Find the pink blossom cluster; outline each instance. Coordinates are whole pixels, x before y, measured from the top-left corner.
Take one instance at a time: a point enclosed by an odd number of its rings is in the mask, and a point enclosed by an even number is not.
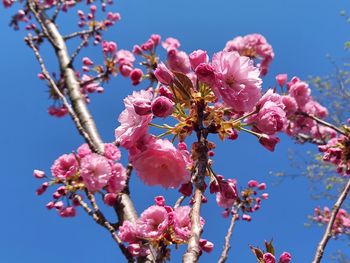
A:
[[[182,244],[187,242],[191,234],[191,223],[190,214],[191,208],[188,206],[180,206],[174,209],[171,207],[166,205],[164,197],[158,195],[155,199],[156,205],[151,206],[142,213],[135,223],[132,223],[128,221],[124,221],[122,226],[119,227],[119,236],[122,241],[128,243],[127,249],[134,257],[145,256],[149,254],[149,248],[143,244],[148,241],[154,244]],[[204,239],[200,239],[200,246],[202,250],[208,253],[212,251],[214,244]],[[204,226],[205,221],[201,217],[201,227]]]
[[[332,235],[334,236],[342,234],[350,234],[350,216],[345,209],[339,209],[334,222],[332,226]],[[328,207],[324,207],[322,211],[319,207],[314,209],[314,214],[312,218],[312,220],[319,223],[324,225],[328,224],[329,221],[331,216],[331,212],[332,212]]]
[[[326,118],[328,115],[328,110],[313,99],[309,86],[306,82],[301,80],[297,77],[293,77],[290,82],[287,83],[288,94],[281,97],[283,104],[284,102],[286,114],[288,118],[288,122],[285,128],[285,133],[291,136],[295,136],[301,133],[302,134],[309,135],[316,139],[327,140],[336,136],[336,132],[332,129],[327,127],[318,125],[316,121],[306,115],[310,115],[322,119]],[[279,79],[280,83],[284,82],[280,79]]]
[[[117,194],[121,192],[125,187],[126,175],[126,170],[118,161],[120,160],[121,154],[118,148],[112,144],[104,144],[104,155],[99,155],[92,152],[87,144],[83,144],[78,148],[76,153],[65,154],[56,159],[51,167],[51,173],[53,177],[50,182],[44,182],[38,189],[36,193],[40,195],[44,193],[50,185],[57,185],[58,187],[52,196],[54,200],[47,204],[48,209],[54,208],[59,209],[60,212],[64,208],[62,199],[66,197],[69,199],[74,199],[74,192],[85,188],[91,192],[101,191],[104,189],[109,195],[106,203],[111,204],[111,198],[115,199]],[[34,170],[34,176],[39,179],[45,178],[46,176],[44,172],[39,170]]]
[[[83,10],[79,10],[78,9],[77,14],[79,18],[78,27],[90,26],[92,22],[93,23],[95,22],[96,24],[96,14],[97,8],[94,4],[89,7],[90,11],[86,15]],[[112,26],[121,19],[121,17],[119,13],[108,12],[106,19],[102,21],[97,23],[97,26],[103,28]],[[101,8],[104,13],[106,6],[104,3]],[[95,39],[95,45],[99,43],[99,38]],[[96,34],[99,35],[101,34]]]
[[[260,209],[262,199],[268,199],[268,193],[263,193],[258,196],[258,191],[262,191],[266,190],[266,183],[260,183],[255,180],[250,180],[248,183],[247,188],[242,190],[240,193],[237,191],[236,180],[230,179],[224,180],[222,176],[217,176],[218,181],[213,180],[210,185],[210,193],[216,193],[216,200],[219,206],[225,209],[223,213],[223,217],[228,217],[230,213],[231,213],[238,218],[241,211],[242,213],[242,220],[251,221],[251,217],[249,214],[254,212]]]
[[[318,147],[321,153],[322,151],[323,153],[323,161],[332,163],[337,167],[336,170],[340,175],[349,175],[350,173],[350,149],[349,151],[350,140],[346,136],[340,135],[340,136],[333,138],[328,141],[326,145],[319,145]]]
[[[176,149],[170,141],[161,139],[157,139],[153,136],[148,134],[148,125],[154,116],[165,117],[171,113],[174,103],[168,98],[162,95],[154,99],[152,90],[140,90],[142,91],[136,92],[124,99],[125,109],[120,115],[118,120],[122,124],[115,130],[116,140],[119,143],[129,151],[129,158],[141,180],[149,185],[160,185],[166,188],[173,187],[177,187],[181,184],[189,181],[190,175],[187,168],[190,164],[189,154],[187,149]]]
[[[269,66],[272,61],[274,57],[274,53],[271,45],[266,41],[265,37],[259,34],[250,34],[245,36],[239,36],[227,42],[224,51],[235,51],[239,52],[242,56],[246,56],[260,61],[259,67],[261,76],[263,76],[267,74]]]
[[[266,251],[263,250],[257,247],[250,246],[251,251],[253,252],[256,257],[257,261],[263,263],[290,263],[292,259],[291,253],[287,252],[283,252],[280,256],[278,260],[278,262],[275,253],[275,249],[273,245],[272,240],[269,242],[265,241],[264,243],[265,245]]]
[[[280,255],[279,260],[278,262],[276,260],[275,256],[271,253],[268,252],[263,254],[263,261],[261,262],[265,263],[290,263],[292,258],[290,253],[288,252],[284,252]]]

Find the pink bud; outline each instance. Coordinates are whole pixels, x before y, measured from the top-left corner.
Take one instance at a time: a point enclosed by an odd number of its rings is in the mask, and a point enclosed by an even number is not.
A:
[[[55,203],[51,201],[50,202],[46,204],[46,208],[49,210],[51,210],[53,207],[54,209]]]
[[[264,193],[260,196],[264,199],[267,200],[269,196],[269,194],[268,193]]]
[[[60,186],[57,190],[58,193],[64,196],[65,195],[67,194],[67,190],[65,186]]]
[[[98,8],[94,5],[90,6],[90,11],[93,13],[95,13],[97,9]]]
[[[136,113],[137,114],[142,116],[145,115],[152,113],[151,107],[151,103],[150,100],[145,99],[141,98],[137,98],[139,99],[135,99],[133,102],[134,109]]]
[[[127,77],[129,76],[132,70],[132,65],[128,64],[122,64],[119,66],[119,70],[122,76]]]
[[[134,45],[132,52],[137,55],[141,55],[143,51],[142,50],[140,46],[138,45]]]
[[[279,74],[276,76],[276,80],[278,84],[282,87],[286,84],[288,78],[287,74]]]
[[[76,209],[74,207],[70,206],[63,208],[59,211],[60,216],[65,218],[68,217],[74,217],[76,214]]]
[[[216,81],[216,78],[215,71],[212,65],[208,63],[203,63],[201,64],[200,64],[196,67],[195,72],[198,78],[198,80],[209,85],[214,85]]]
[[[262,183],[258,185],[258,189],[261,190],[265,190],[266,188],[266,183]]]
[[[270,253],[266,253],[264,254],[263,255],[263,259],[264,261],[262,262],[267,263],[276,263],[274,255]]]
[[[92,60],[90,58],[86,57],[85,56],[82,60],[83,64],[87,66],[92,66],[94,64]]]
[[[155,116],[164,118],[172,114],[174,105],[174,102],[166,97],[162,96],[160,96],[153,100],[151,106],[152,112]]]
[[[275,149],[276,144],[279,143],[280,139],[277,137],[265,135],[259,139],[260,144],[270,151],[273,152]]]
[[[61,196],[61,194],[56,191],[56,192],[53,193],[53,198],[56,199],[60,198]]]
[[[48,182],[44,182],[36,191],[37,196],[38,195],[42,195],[47,189],[49,185],[49,184]]]
[[[143,74],[142,70],[137,68],[135,69],[133,69],[130,74],[130,78],[132,82],[133,85],[138,85],[141,81]]]
[[[43,73],[38,73],[38,75],[37,75],[40,80],[45,80],[45,77]]]
[[[59,201],[55,203],[54,207],[58,210],[60,210],[64,205],[62,201]]]
[[[242,216],[242,220],[244,220],[250,222],[251,220],[251,216],[246,214],[243,214]]]
[[[199,64],[203,63],[207,63],[209,59],[206,51],[200,50],[196,50],[198,51],[194,51],[189,55],[189,59],[191,64],[192,69],[195,71],[195,70]]]
[[[174,96],[172,92],[166,87],[165,86],[161,86],[159,89],[159,92],[160,96],[164,96],[174,101]]]
[[[33,174],[35,178],[40,179],[44,178],[46,176],[44,171],[38,170],[34,170]]]
[[[248,187],[252,188],[257,187],[259,183],[255,180],[250,180],[248,183]]]
[[[290,263],[292,258],[290,253],[286,252],[283,252],[280,257],[279,261],[281,262],[279,263]]]
[[[220,190],[219,183],[215,180],[213,180],[210,184],[209,189],[211,194],[214,193],[220,192],[218,191]]]
[[[185,196],[191,196],[193,190],[193,186],[191,182],[187,182],[189,183],[184,184],[183,183],[179,189],[179,192],[183,194]]]
[[[158,81],[166,85],[168,85],[173,81],[174,77],[173,73],[166,67],[164,63],[163,64],[162,62],[158,64],[156,70],[155,68],[154,74]]]
[[[206,253],[210,253],[213,249],[214,248],[214,244],[212,242],[208,241],[205,239],[200,239],[199,243],[201,250],[205,251]]]
[[[117,194],[113,193],[108,193],[104,195],[104,203],[109,206],[113,207],[117,200]]]
[[[152,40],[155,46],[159,44],[160,42],[161,36],[157,34],[152,34],[151,36],[151,40]]]
[[[154,199],[157,206],[165,206],[165,198],[162,196],[156,196],[155,199]]]

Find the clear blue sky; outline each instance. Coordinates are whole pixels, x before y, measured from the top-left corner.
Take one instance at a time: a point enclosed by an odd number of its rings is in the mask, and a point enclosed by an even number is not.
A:
[[[7,27],[11,12],[2,8],[0,18],[0,30],[2,37],[0,44],[0,68],[2,92],[0,98],[0,111],[2,115],[0,134],[2,177],[0,231],[0,262],[6,263],[29,262],[63,262],[68,263],[123,262],[119,251],[105,230],[95,224],[79,209],[77,218],[71,219],[62,219],[53,211],[47,211],[45,206],[51,195],[36,197],[34,191],[40,183],[32,178],[32,171],[36,168],[48,171],[55,158],[78,147],[82,142],[69,118],[57,119],[47,116],[46,109],[50,104],[45,84],[36,78],[39,68],[30,50],[23,42],[24,32],[15,32]],[[339,61],[347,55],[343,49],[343,42],[348,40],[349,26],[338,12],[343,9],[350,10],[348,1],[314,0],[305,1],[301,0],[287,1],[272,0],[266,1],[160,1],[130,1],[115,1],[114,10],[121,13],[122,21],[108,33],[108,39],[117,41],[120,48],[132,48],[133,44],[143,42],[153,33],[159,33],[164,38],[170,36],[180,39],[183,50],[190,52],[196,49],[206,49],[211,54],[223,48],[226,42],[236,36],[257,32],[263,34],[273,46],[276,56],[272,64],[269,77],[264,80],[264,88],[274,84],[274,74],[285,72],[305,78],[309,75],[322,75],[333,70],[325,55],[330,54]],[[270,199],[264,203],[261,210],[254,214],[252,223],[238,222],[234,231],[229,262],[255,262],[248,248],[248,244],[263,246],[264,239],[274,238],[278,253],[287,250],[293,254],[293,262],[299,263],[310,262],[323,229],[317,227],[305,228],[304,224],[318,202],[311,201],[306,178],[286,179],[281,185],[273,186],[274,178],[268,175],[269,171],[283,170],[292,173],[297,172],[290,169],[287,154],[288,147],[294,147],[301,151],[305,149],[294,145],[286,136],[273,154],[263,149],[253,137],[242,135],[237,141],[218,145],[215,158],[216,171],[228,177],[237,178],[242,185],[252,178],[268,182]],[[91,109],[104,140],[112,142],[117,124],[117,118],[123,107],[122,98],[133,90],[129,82],[119,78],[110,82],[104,94],[92,96]],[[221,211],[210,197],[210,203],[204,206],[203,215],[207,223],[203,236],[215,243],[215,251],[201,258],[201,262],[217,262],[229,221],[221,218]],[[150,205],[155,195],[164,194],[171,205],[178,196],[175,190],[164,191],[156,187],[144,187],[134,175],[132,182],[132,195],[139,213]],[[327,250],[326,257],[338,247],[350,251],[342,242],[332,241]],[[69,32],[75,22],[68,19],[60,20],[62,31]],[[46,61],[50,69],[55,69],[56,63],[49,51],[45,48]],[[86,52],[97,60],[100,49],[90,49]],[[180,254],[173,250],[173,262],[180,262]],[[324,201],[320,205],[330,204]],[[326,258],[323,262],[331,262]]]

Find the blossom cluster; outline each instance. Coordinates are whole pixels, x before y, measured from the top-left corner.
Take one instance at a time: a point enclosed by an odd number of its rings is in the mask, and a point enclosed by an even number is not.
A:
[[[119,236],[122,241],[128,243],[127,249],[134,257],[145,256],[149,254],[149,244],[158,247],[174,244],[185,244],[191,235],[191,225],[190,212],[191,208],[188,206],[181,206],[174,208],[166,205],[164,197],[158,195],[155,199],[155,205],[151,206],[144,211],[142,213],[135,223],[128,221],[124,221],[122,226],[119,229]],[[209,241],[201,238],[200,243],[201,250],[210,253],[212,250],[214,245]],[[202,217],[200,223],[202,228],[205,222]],[[165,256],[169,256],[167,252]]]
[[[104,144],[104,155],[99,155],[92,152],[87,144],[83,144],[78,148],[76,153],[65,154],[56,159],[51,167],[52,178],[41,185],[36,192],[39,195],[43,194],[49,186],[57,186],[56,190],[53,194],[53,200],[46,205],[48,209],[56,208],[62,217],[67,214],[63,212],[69,209],[72,213],[68,216],[75,216],[75,211],[73,214],[74,207],[70,206],[69,200],[73,201],[73,204],[79,204],[76,195],[79,190],[86,190],[93,193],[99,191],[106,190],[105,202],[111,205],[116,199],[118,194],[124,189],[126,181],[126,170],[119,162],[121,154],[118,148],[112,144]],[[45,172],[38,170],[34,170],[34,176],[39,179],[46,178]],[[65,198],[69,205],[65,207],[63,201]]]
[[[270,242],[265,241],[264,243],[265,245],[266,251],[256,247],[250,246],[250,248],[253,253],[256,257],[257,261],[263,263],[290,263],[292,259],[291,253],[287,252],[283,252],[280,256],[278,260],[276,259],[275,250],[271,240]]]
[[[340,175],[349,175],[350,173],[350,152],[349,148],[350,142],[349,138],[343,135],[330,139],[325,145],[319,145],[318,147],[321,152],[323,152],[323,161],[332,163],[333,164],[337,167],[336,170]]]
[[[333,223],[331,232],[334,237],[341,234],[350,234],[350,216],[345,209],[339,209],[339,210],[336,216],[334,223]],[[331,214],[331,210],[327,207],[325,207],[321,210],[319,207],[314,209],[314,215],[312,216],[312,220],[318,223],[323,225],[327,224],[330,220]]]

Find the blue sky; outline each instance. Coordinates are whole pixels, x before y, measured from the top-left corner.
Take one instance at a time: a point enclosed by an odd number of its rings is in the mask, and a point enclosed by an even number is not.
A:
[[[122,262],[120,253],[105,230],[95,224],[80,209],[75,219],[62,219],[53,211],[47,211],[45,207],[51,195],[36,197],[34,193],[39,184],[32,176],[32,171],[36,168],[48,171],[53,161],[60,155],[76,149],[82,142],[69,118],[57,119],[48,116],[46,110],[49,104],[46,85],[36,78],[39,68],[30,49],[23,44],[24,31],[15,32],[8,27],[11,11],[1,8],[0,31],[3,35],[0,45],[0,68],[2,92],[0,99],[0,110],[2,114],[0,144],[2,148],[0,152],[2,187],[0,194],[2,211],[0,219],[0,262],[8,263],[27,262],[83,262],[87,263],[102,262]],[[324,55],[330,54],[339,62],[346,56],[342,44],[347,40],[350,29],[344,18],[339,16],[339,10],[350,9],[348,1],[314,0],[280,1],[276,0],[260,1],[193,1],[131,1],[116,1],[113,10],[121,13],[123,20],[107,34],[106,38],[117,42],[120,48],[132,48],[133,44],[143,42],[153,33],[158,33],[164,38],[171,36],[178,38],[182,44],[181,48],[188,52],[198,49],[205,49],[211,54],[222,49],[227,41],[238,35],[253,33],[262,33],[273,46],[276,56],[270,69],[270,75],[264,79],[264,88],[274,85],[274,74],[287,72],[290,76],[297,75],[305,79],[309,75],[323,75],[334,70]],[[291,169],[287,157],[287,148],[292,147],[300,151],[314,147],[302,148],[284,137],[273,154],[263,149],[253,137],[242,134],[237,141],[224,144],[218,143],[214,160],[216,172],[235,179],[243,185],[252,178],[268,183],[270,198],[254,216],[252,223],[238,222],[234,231],[229,262],[255,262],[248,248],[248,244],[263,246],[263,240],[274,238],[278,253],[287,250],[293,254],[293,262],[310,262],[323,229],[317,227],[305,228],[304,224],[316,205],[331,205],[325,201],[316,202],[310,199],[307,180],[303,178],[287,178],[280,185],[274,185],[275,178],[268,175],[270,171],[298,172]],[[104,140],[112,142],[117,122],[117,118],[123,107],[122,100],[133,89],[128,81],[118,78],[108,83],[105,94],[92,96],[91,110]],[[207,223],[203,236],[215,243],[215,251],[201,258],[201,262],[215,262],[218,258],[229,221],[222,218],[214,200],[210,197],[210,203],[203,206],[203,215]],[[178,196],[176,189],[165,191],[159,188],[143,186],[134,174],[131,191],[139,213],[151,204],[155,195],[164,194],[171,205]],[[56,62],[49,49],[43,48],[44,57],[51,70],[56,69]],[[62,32],[69,32],[76,21],[65,18],[60,20]],[[348,249],[344,242],[332,241],[325,256],[339,248]],[[100,48],[86,50],[87,54],[97,61],[100,54]],[[173,250],[173,262],[179,262],[181,254]]]

